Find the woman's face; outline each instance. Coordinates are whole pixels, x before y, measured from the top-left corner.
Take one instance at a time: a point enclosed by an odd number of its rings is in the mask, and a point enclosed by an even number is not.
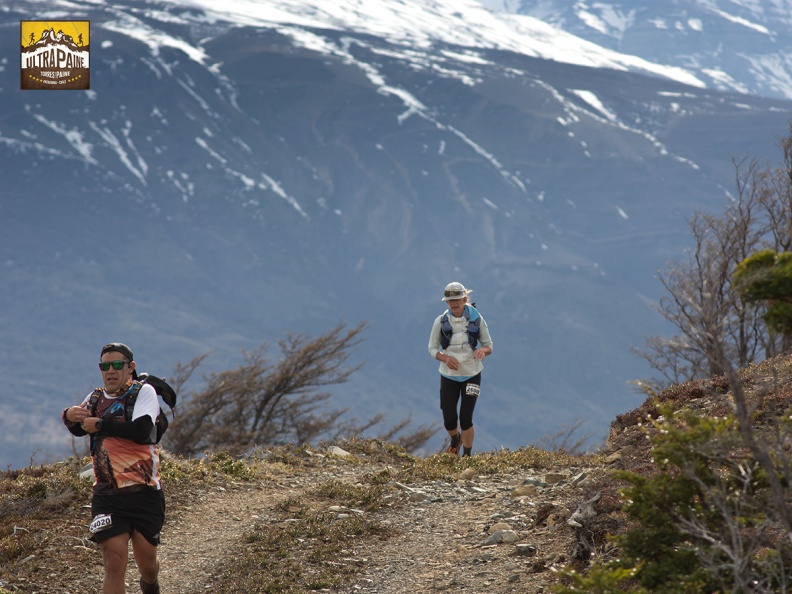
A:
[[[463,315],[464,307],[467,301],[467,297],[460,299],[448,300],[447,303],[450,310],[454,317],[460,317]]]

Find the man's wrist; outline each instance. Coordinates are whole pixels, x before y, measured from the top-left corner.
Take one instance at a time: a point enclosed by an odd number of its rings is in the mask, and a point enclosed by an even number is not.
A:
[[[62,420],[66,426],[73,426],[79,424],[76,422],[72,421],[68,418],[69,408],[67,408],[63,410],[62,415]]]

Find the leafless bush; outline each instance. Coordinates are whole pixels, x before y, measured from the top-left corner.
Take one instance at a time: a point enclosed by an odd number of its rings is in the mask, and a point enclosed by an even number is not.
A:
[[[274,361],[267,357],[268,343],[244,355],[244,361],[238,368],[208,375],[204,388],[182,394],[177,414],[163,440],[165,448],[175,453],[190,456],[207,451],[227,451],[233,454],[240,454],[256,446],[311,443],[320,440],[330,441],[364,433],[383,421],[382,414],[365,421],[344,418],[348,409],[332,409],[327,406],[332,396],[322,390],[328,386],[342,384],[363,365],[349,365],[349,358],[361,341],[361,334],[366,325],[365,321],[350,330],[341,322],[333,330],[314,338],[301,334],[289,334],[279,342],[280,356]],[[203,355],[188,363],[177,367],[173,383],[175,390],[181,390],[207,356]],[[435,433],[433,429],[423,427],[398,439],[406,449],[417,449]],[[406,429],[410,421],[401,421],[383,434],[389,438]]]

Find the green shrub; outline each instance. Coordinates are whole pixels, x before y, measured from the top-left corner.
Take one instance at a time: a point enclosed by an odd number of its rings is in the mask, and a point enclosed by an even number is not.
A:
[[[788,535],[782,530],[772,504],[766,476],[743,443],[737,423],[732,416],[712,417],[666,408],[655,423],[652,454],[658,472],[649,476],[617,471],[616,476],[629,484],[622,491],[625,512],[635,527],[615,538],[620,553],[617,559],[593,567],[586,575],[570,574],[568,583],[556,591],[565,594],[623,592],[670,594],[711,594],[715,592],[786,592],[783,582],[792,558]]]

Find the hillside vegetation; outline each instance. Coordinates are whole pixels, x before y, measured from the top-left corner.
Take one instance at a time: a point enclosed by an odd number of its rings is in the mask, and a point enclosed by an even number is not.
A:
[[[476,592],[730,592],[739,578],[725,561],[739,551],[739,560],[758,584],[752,591],[784,592],[790,536],[781,514],[774,514],[767,478],[733,429],[731,386],[723,377],[675,385],[614,420],[605,451],[582,455],[531,447],[478,453],[468,460],[445,454],[416,459],[394,444],[377,440],[351,439],[332,444],[262,448],[236,458],[224,452],[192,460],[163,453],[163,477],[169,510],[161,547],[163,592],[374,592],[387,594],[457,590]],[[88,536],[90,481],[79,474],[90,460],[71,458],[60,463],[6,471],[0,477],[0,592],[100,592],[102,574],[100,552]],[[751,407],[755,436],[772,454],[783,482],[788,441],[785,427],[792,390],[792,363],[784,357],[740,370],[741,383]],[[716,472],[731,489],[729,498],[718,500],[716,483],[708,483],[703,468]],[[648,571],[663,571],[669,589],[653,588]],[[129,592],[138,591],[133,566],[128,575]],[[735,491],[732,472],[743,475],[741,490]],[[676,572],[660,564],[666,556],[678,565]]]

